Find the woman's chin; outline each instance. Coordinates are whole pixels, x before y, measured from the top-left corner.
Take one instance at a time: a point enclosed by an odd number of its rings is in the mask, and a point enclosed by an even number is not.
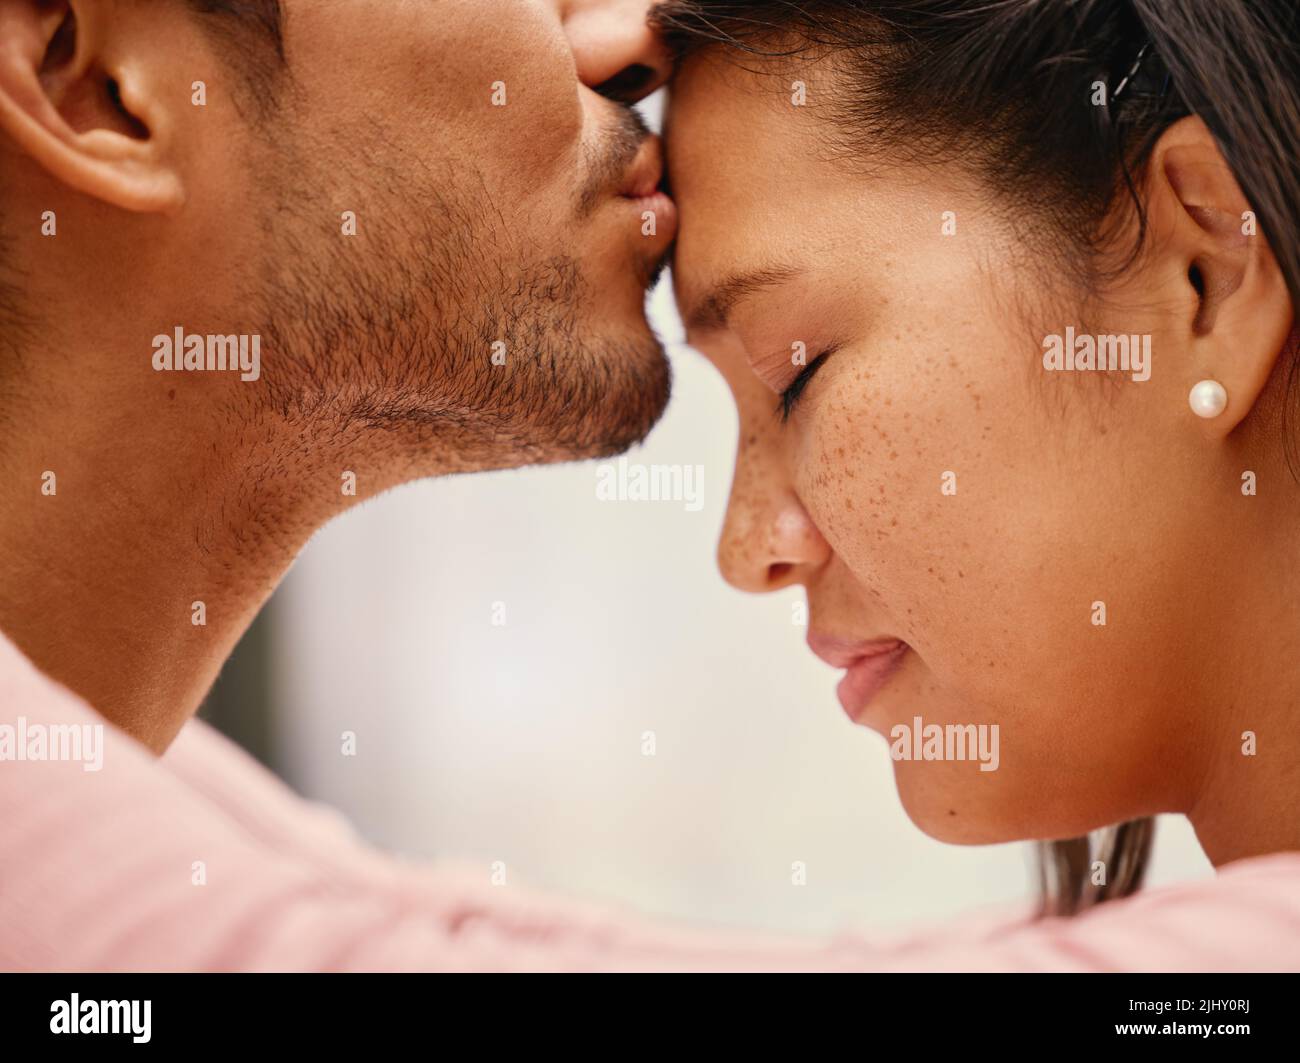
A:
[[[935,840],[955,845],[984,845],[1021,841],[1035,833],[1020,816],[1004,814],[991,788],[994,784],[987,777],[971,776],[972,765],[946,762],[912,762],[895,760],[893,764],[896,786],[903,809],[913,824],[924,833]]]

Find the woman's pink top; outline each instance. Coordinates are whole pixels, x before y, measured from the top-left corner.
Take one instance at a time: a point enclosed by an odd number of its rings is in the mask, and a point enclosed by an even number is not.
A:
[[[989,919],[888,940],[847,931],[825,940],[668,926],[618,909],[565,902],[489,882],[488,869],[410,863],[368,847],[338,813],[302,800],[245,753],[201,721],[191,721],[161,760],[47,678],[0,635],[0,970],[15,971],[870,970],[1063,971],[1300,970],[1300,853],[1278,854],[1231,864],[1210,881],[1153,890],[1072,920]],[[99,770],[87,759],[97,751],[67,744],[102,726]],[[81,761],[44,759],[57,747]]]

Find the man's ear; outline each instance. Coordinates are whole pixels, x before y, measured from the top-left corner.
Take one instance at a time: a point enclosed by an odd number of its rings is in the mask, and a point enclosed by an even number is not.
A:
[[[140,31],[147,13],[100,0],[0,0],[0,132],[53,178],[72,189],[129,211],[170,213],[180,208],[185,198],[183,180],[169,160],[171,126],[163,102],[162,67],[150,53],[152,35]]]
[[[1169,264],[1181,291],[1176,304],[1186,307],[1183,337],[1191,357],[1173,371],[1185,374],[1186,391],[1202,379],[1217,380],[1227,391],[1228,405],[1221,416],[1204,422],[1206,430],[1224,436],[1239,424],[1255,406],[1280,356],[1289,346],[1294,314],[1287,282],[1245,196],[1211,133],[1198,116],[1182,118],[1162,134],[1151,156],[1148,213],[1151,225],[1158,230],[1158,254]]]

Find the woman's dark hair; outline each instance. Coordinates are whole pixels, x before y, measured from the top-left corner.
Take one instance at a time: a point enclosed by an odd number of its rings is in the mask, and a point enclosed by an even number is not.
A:
[[[1154,820],[1149,817],[1125,822],[1099,832],[1096,841],[1088,836],[1039,844],[1037,851],[1037,866],[1040,889],[1040,911],[1042,915],[1071,915],[1101,902],[1130,895],[1140,887],[1146,872],[1154,837]]]
[[[1137,180],[1159,135],[1178,119],[1194,113],[1204,121],[1234,174],[1280,267],[1295,306],[1300,306],[1300,10],[1295,0],[667,0],[653,16],[679,58],[704,48],[725,48],[777,60],[832,56],[844,72],[828,110],[828,144],[908,161],[961,162],[1016,208],[1041,208],[1049,230],[1087,281],[1097,281],[1092,255],[1077,252],[1097,248],[1120,197],[1129,197],[1140,223],[1137,255],[1147,226]],[[1088,837],[1044,844],[1039,855],[1045,914],[1065,914],[1139,889],[1151,847],[1152,821],[1144,818],[1102,831],[1096,852]],[[1288,420],[1300,383],[1300,360],[1291,352],[1285,389]],[[1286,431],[1286,455],[1293,472],[1300,468],[1295,432]],[[1104,865],[1106,882],[1095,884],[1089,872],[1094,860]]]

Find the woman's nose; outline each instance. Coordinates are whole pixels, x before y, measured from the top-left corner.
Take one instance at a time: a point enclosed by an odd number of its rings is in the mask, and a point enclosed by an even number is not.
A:
[[[635,102],[666,83],[672,70],[668,52],[647,20],[652,0],[556,0],[563,25],[575,58],[579,77],[582,83],[608,98],[627,103]]]
[[[719,568],[725,580],[737,589],[757,593],[775,591],[794,584],[805,583],[830,559],[832,550],[789,486],[771,477],[764,477],[742,457],[738,464],[718,552]]]

